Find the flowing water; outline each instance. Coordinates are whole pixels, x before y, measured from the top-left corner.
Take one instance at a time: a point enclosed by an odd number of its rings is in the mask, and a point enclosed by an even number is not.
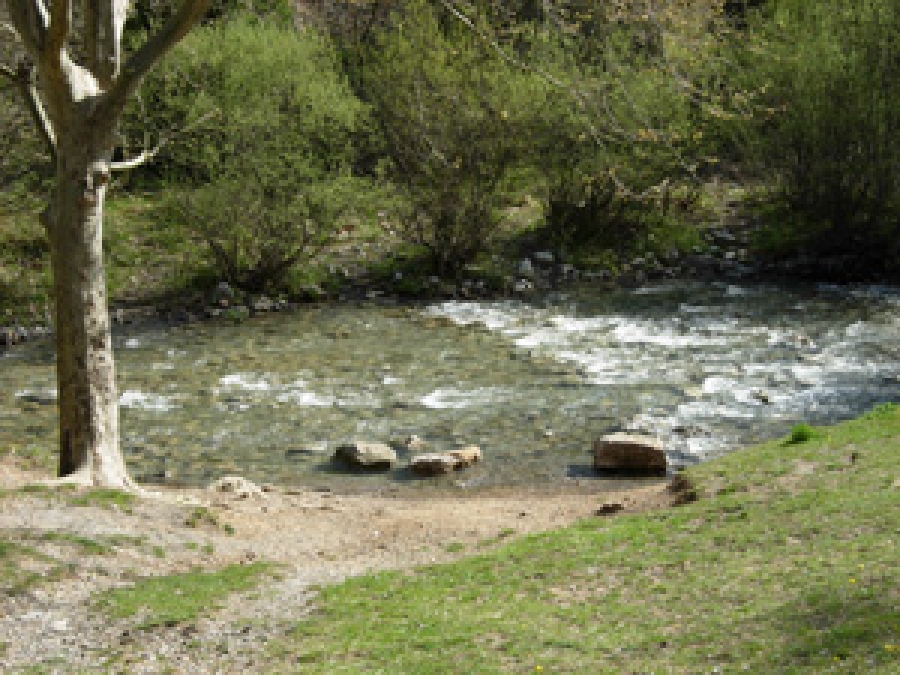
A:
[[[825,423],[853,416],[879,402],[900,399],[900,289],[879,287],[795,286],[677,282],[611,292],[584,284],[534,301],[446,302],[414,307],[354,306],[313,307],[234,324],[209,323],[171,328],[136,327],[116,334],[122,410],[123,444],[130,467],[140,481],[199,485],[224,474],[238,473],[256,481],[367,490],[394,485],[419,490],[439,485],[487,486],[552,485],[589,477],[591,440],[612,430],[633,430],[660,436],[674,465],[697,462],[745,444],[782,435],[798,422]],[[53,358],[50,343],[20,345],[0,357],[0,443],[20,447],[54,443]],[[483,447],[485,463],[447,479],[413,481],[403,469],[381,474],[343,473],[328,461],[335,445],[348,440],[394,441],[417,434],[435,451],[473,443]]]

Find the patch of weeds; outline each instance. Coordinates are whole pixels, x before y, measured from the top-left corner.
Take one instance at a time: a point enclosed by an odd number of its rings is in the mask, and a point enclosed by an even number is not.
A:
[[[202,552],[207,555],[211,555],[215,552],[215,548],[213,544],[205,544],[202,548]]]
[[[55,486],[44,485],[40,484],[31,484],[20,487],[18,491],[20,493],[35,495],[42,495],[51,496],[60,492],[70,493],[75,491],[76,486],[67,484],[63,484]]]
[[[152,547],[152,553],[156,558],[163,559],[166,557],[166,551],[164,547],[156,545]]]
[[[49,531],[41,534],[39,540],[43,542],[50,542],[74,545],[80,549],[83,554],[90,555],[105,555],[111,553],[113,549],[111,545],[86,537],[65,532],[55,531]]]
[[[792,445],[806,443],[819,437],[819,432],[811,426],[805,423],[803,424],[799,424],[793,427],[789,436],[785,444]]]
[[[231,593],[246,590],[256,584],[260,576],[272,571],[272,565],[267,563],[255,563],[246,565],[233,564],[214,572],[192,571],[187,573],[142,579],[130,587],[106,590],[95,596],[94,606],[113,618],[128,618],[139,614],[144,617],[139,627],[172,626],[194,620],[201,615],[217,608],[221,600]]]
[[[191,528],[198,528],[206,526],[216,529],[220,529],[228,534],[234,534],[234,527],[227,523],[223,523],[209,508],[200,506],[191,510],[184,522],[184,525]]]
[[[131,513],[131,507],[137,499],[134,495],[120,490],[105,488],[95,488],[69,498],[68,502],[70,506],[95,506],[103,508],[117,508],[122,510],[127,513]]]
[[[47,574],[30,569],[36,563],[43,567],[52,562],[52,558],[31,547],[15,542],[7,540],[0,540],[0,592],[10,596],[18,595],[41,583],[54,580],[51,574]]]
[[[197,551],[200,547],[198,543],[196,542],[186,542],[184,545],[187,550]]]
[[[465,545],[460,542],[451,542],[443,546],[444,551],[448,553],[457,553],[461,552],[465,550]]]

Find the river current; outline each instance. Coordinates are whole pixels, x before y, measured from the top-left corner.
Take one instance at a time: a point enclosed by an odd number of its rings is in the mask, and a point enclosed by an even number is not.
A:
[[[893,287],[669,282],[613,292],[585,284],[532,300],[481,302],[450,301],[412,307],[320,306],[255,318],[241,323],[206,323],[183,326],[127,328],[115,335],[121,395],[123,444],[131,470],[140,481],[199,486],[220,475],[237,473],[259,482],[317,485],[363,490],[391,486],[421,490],[435,485],[482,486],[554,485],[589,478],[591,440],[609,431],[632,430],[662,438],[673,466],[696,463],[746,444],[782,435],[798,422],[821,424],[851,417],[880,402],[900,399],[900,289]],[[32,342],[0,356],[0,443],[24,449],[56,443],[52,345]],[[403,469],[371,476],[342,472],[328,460],[336,444],[350,439],[398,442],[411,434],[423,438],[435,452],[469,443],[482,446],[485,463],[449,478],[414,481]]]

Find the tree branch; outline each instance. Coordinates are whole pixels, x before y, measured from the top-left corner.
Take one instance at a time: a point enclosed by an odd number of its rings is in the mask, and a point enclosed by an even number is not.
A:
[[[27,107],[45,143],[53,161],[56,161],[56,140],[52,123],[47,114],[34,81],[33,72],[33,66],[27,61],[23,59],[16,70],[0,64],[0,74],[12,81],[18,88],[24,99]]]
[[[50,23],[46,33],[46,37],[43,49],[45,57],[57,60],[70,34],[72,9],[71,0],[51,0]]]
[[[102,106],[107,114],[120,112],[128,99],[138,87],[142,79],[162,57],[169,50],[182,39],[205,13],[212,0],[183,0],[179,9],[154,36],[149,39],[126,63],[108,91]]]
[[[84,26],[84,35],[83,39],[86,56],[86,66],[96,77],[98,70],[98,66],[100,61],[99,46],[100,37],[99,0],[84,0],[82,7]]]
[[[100,0],[98,16],[98,31],[97,56],[95,68],[95,74],[104,86],[108,86],[120,71],[122,53],[121,48],[122,37],[128,9],[129,0]],[[90,3],[98,0],[89,0]]]
[[[151,149],[147,150],[147,137],[145,134],[145,149],[138,155],[129,159],[117,162],[110,162],[109,167],[109,171],[123,171],[136,168],[153,160],[174,138],[191,130],[199,126],[204,122],[214,116],[218,111],[214,110],[207,113],[188,125],[168,134],[161,136],[157,144]]]
[[[49,18],[43,0],[7,0],[9,16],[14,29],[28,52],[35,58],[42,53],[49,22]]]

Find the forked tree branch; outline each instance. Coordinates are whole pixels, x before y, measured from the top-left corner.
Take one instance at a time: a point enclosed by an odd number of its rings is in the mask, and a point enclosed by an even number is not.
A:
[[[128,99],[135,91],[143,78],[166,53],[180,41],[203,16],[212,0],[183,0],[179,10],[136,52],[129,58],[108,90],[98,111],[100,115],[117,115],[124,107]],[[123,0],[110,0],[118,3]]]

